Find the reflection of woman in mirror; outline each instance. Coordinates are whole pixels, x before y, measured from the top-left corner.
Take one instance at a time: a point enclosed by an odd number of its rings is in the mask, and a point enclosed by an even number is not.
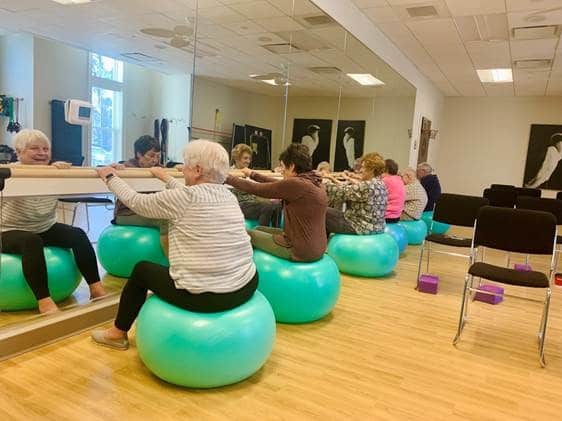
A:
[[[546,154],[541,166],[535,177],[525,184],[525,187],[536,188],[548,181],[557,167],[559,162],[562,158],[562,133],[554,133],[550,139],[550,144],[546,151]]]
[[[348,168],[350,169],[354,168],[355,162],[355,131],[353,127],[348,127],[344,130],[343,145],[345,150]]]
[[[302,137],[301,143],[305,145],[309,148],[310,156],[312,157],[315,151],[319,144],[319,135],[320,127],[317,125],[311,125],[307,127],[307,134]]]

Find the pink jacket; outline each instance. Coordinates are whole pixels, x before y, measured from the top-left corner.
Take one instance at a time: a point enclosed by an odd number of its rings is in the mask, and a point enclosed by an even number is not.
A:
[[[383,181],[386,186],[388,194],[388,199],[386,211],[385,218],[398,218],[400,217],[404,207],[405,197],[406,196],[405,187],[403,181],[401,177],[397,175],[388,175],[383,178]]]

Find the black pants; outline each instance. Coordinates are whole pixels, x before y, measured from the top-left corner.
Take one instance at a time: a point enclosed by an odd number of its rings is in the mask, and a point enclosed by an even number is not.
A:
[[[326,214],[326,231],[329,238],[330,233],[353,234],[358,234],[355,230],[351,225],[345,218],[343,211],[329,207],[328,206]]]
[[[37,234],[25,231],[14,230],[2,233],[2,252],[22,255],[22,266],[24,276],[37,300],[49,297],[50,293],[48,287],[47,269],[43,250],[44,246],[52,246],[71,249],[79,269],[88,284],[100,281],[95,252],[86,234],[82,229],[59,223],[55,223],[50,229],[42,233]]]
[[[281,204],[262,201],[253,201],[251,202],[244,202],[240,203],[240,207],[246,219],[259,219],[259,226],[279,226],[278,221],[280,217],[281,208]]]
[[[227,293],[217,293],[207,292],[199,294],[194,294],[184,289],[177,289],[167,267],[150,262],[142,261],[135,265],[130,278],[123,289],[115,322],[117,328],[124,331],[129,331],[146,299],[148,289],[167,302],[190,311],[207,313],[224,311],[238,306],[249,300],[257,289],[258,281],[258,274],[247,284],[238,290]]]
[[[396,218],[385,218],[385,222],[388,223],[395,223],[400,222],[400,217]]]

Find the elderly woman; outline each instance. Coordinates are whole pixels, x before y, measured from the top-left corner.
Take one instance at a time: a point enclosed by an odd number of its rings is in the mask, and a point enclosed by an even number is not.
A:
[[[405,185],[406,194],[404,208],[400,218],[402,220],[418,220],[420,219],[425,208],[428,200],[427,194],[425,190],[418,180],[415,172],[412,168],[408,168],[402,172],[402,178]]]
[[[302,144],[292,143],[280,156],[283,180],[277,180],[257,173],[246,168],[242,169],[243,173],[258,183],[230,176],[226,179],[227,183],[240,190],[266,198],[282,198],[284,205],[284,215],[285,223],[284,230],[267,227],[258,227],[250,232],[253,246],[283,259],[308,262],[320,259],[326,250],[327,242],[325,228],[325,219],[327,204],[327,196],[321,185],[321,178],[312,169],[312,162],[308,147]]]
[[[122,292],[117,315],[113,326],[105,330],[96,330],[91,333],[94,341],[110,347],[123,350],[129,348],[127,335],[143,304],[149,290],[167,302],[185,309],[198,312],[220,312],[239,306],[251,298],[258,285],[258,277],[252,257],[252,249],[249,237],[245,230],[243,215],[235,198],[223,184],[229,169],[228,153],[219,144],[205,140],[197,140],[189,143],[184,150],[184,169],[185,185],[171,176],[166,170],[156,167],[150,169],[153,175],[166,184],[167,190],[150,194],[140,194],[131,189],[123,180],[116,176],[115,169],[108,167],[98,169],[99,176],[105,180],[109,188],[131,209],[141,216],[168,220],[170,245],[169,256],[170,267],[147,262],[139,262],[135,267]]]
[[[270,202],[272,201],[259,200],[255,195],[233,188],[232,193],[236,196],[243,214],[246,219],[257,219],[260,226],[271,226],[276,225],[281,209],[280,203]],[[231,168],[239,170],[250,167],[252,155],[252,150],[247,144],[237,144],[232,150],[231,155],[234,163]]]
[[[361,162],[360,179],[348,178],[347,182],[342,183],[331,176],[327,176],[330,181],[325,185],[330,200],[334,202],[346,202],[346,210],[328,208],[326,218],[326,233],[364,234],[381,233],[385,228],[385,214],[387,203],[387,190],[380,177],[385,168],[385,164],[380,155],[376,153],[370,153],[363,156]]]
[[[40,313],[49,313],[58,311],[58,307],[50,296],[45,258],[43,251],[43,246],[53,246],[71,249],[79,269],[89,286],[91,298],[96,298],[106,295],[101,282],[94,250],[85,232],[78,228],[56,222],[57,197],[29,197],[5,201],[1,212],[2,238],[2,251],[6,253],[22,254],[22,266],[24,276],[38,302],[38,308]],[[13,139],[19,163],[25,165],[49,165],[51,160],[51,144],[46,135],[38,130],[23,129]],[[56,162],[52,165],[57,168],[68,168],[71,164]]]
[[[382,177],[382,179],[387,189],[388,195],[388,201],[385,216],[386,223],[394,223],[399,222],[404,206],[406,194],[404,183],[401,176],[398,175],[398,165],[393,159],[387,159],[385,162],[385,171]]]

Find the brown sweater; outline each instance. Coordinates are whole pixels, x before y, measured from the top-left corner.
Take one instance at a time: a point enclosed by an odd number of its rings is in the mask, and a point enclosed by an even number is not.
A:
[[[283,235],[274,235],[274,242],[286,247],[291,247],[293,258],[298,261],[314,261],[321,258],[327,247],[327,237],[325,227],[326,212],[328,201],[327,195],[321,185],[321,178],[313,172],[302,173],[296,176],[279,181],[252,171],[251,178],[258,183],[230,176],[225,181],[237,189],[266,198],[281,198],[284,202],[283,210],[285,221],[284,231]]]
[[[115,204],[114,213],[114,219],[118,216],[128,216],[135,215],[135,212],[128,208],[124,203],[119,200],[117,200]],[[123,165],[128,168],[141,168],[136,157],[124,162]]]

